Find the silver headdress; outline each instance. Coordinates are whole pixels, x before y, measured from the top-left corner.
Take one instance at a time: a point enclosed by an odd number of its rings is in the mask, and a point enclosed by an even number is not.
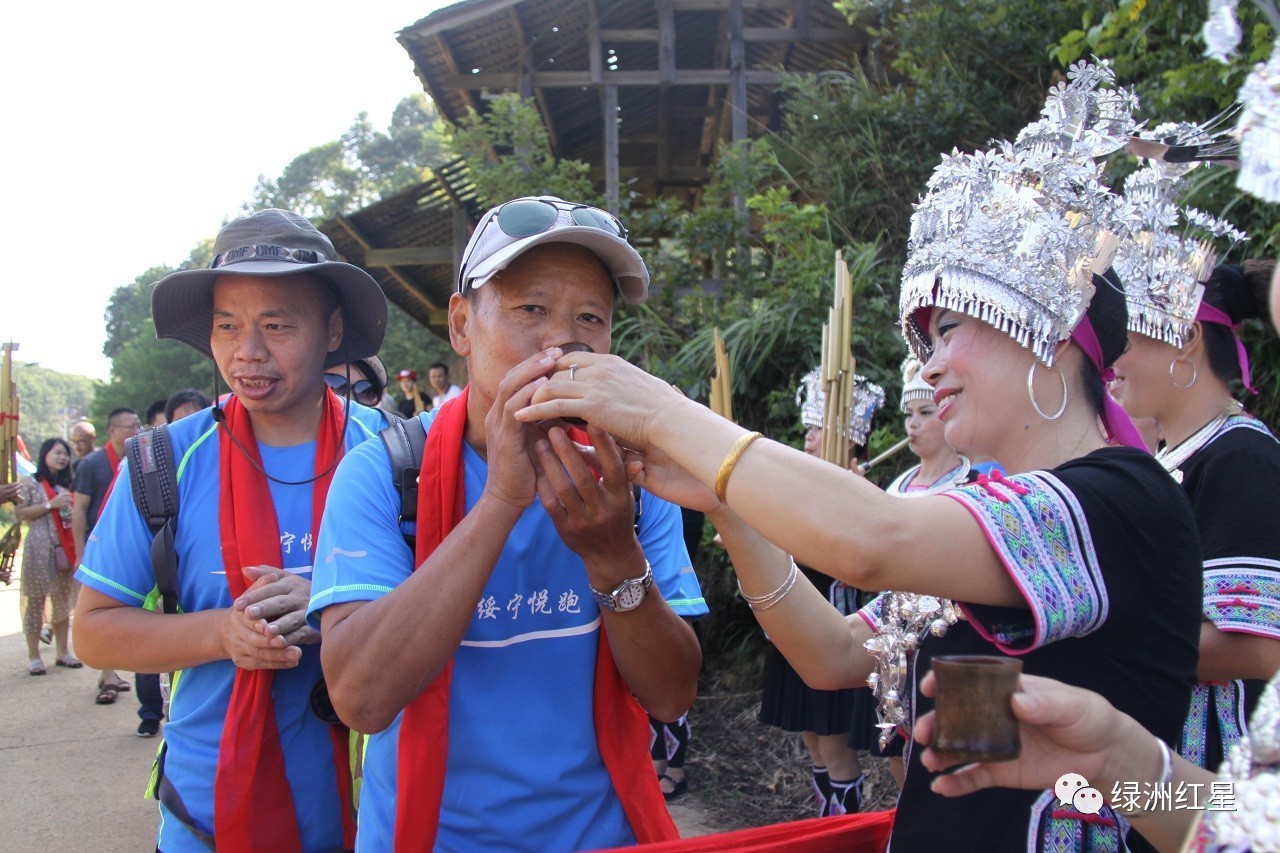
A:
[[[1171,163],[1154,160],[1134,173],[1125,181],[1125,196],[1135,207],[1141,222],[1131,240],[1123,241],[1114,260],[1114,268],[1124,286],[1128,305],[1128,330],[1181,347],[1193,322],[1204,290],[1203,282],[1210,276],[1219,256],[1219,241],[1237,242],[1247,237],[1228,223],[1193,208],[1180,208],[1175,200],[1184,176],[1197,162]],[[1194,123],[1158,126],[1152,134],[1174,147],[1210,148],[1213,135]]]
[[[922,366],[921,362],[913,356],[909,356],[904,361],[902,366],[903,382],[903,389],[901,397],[901,403],[904,410],[907,403],[916,400],[933,398],[934,389],[923,378],[921,374]]]
[[[1240,141],[1240,168],[1236,183],[1239,188],[1271,203],[1280,203],[1280,39],[1278,39],[1267,62],[1256,64],[1237,96],[1242,108],[1236,133]],[[1233,56],[1241,39],[1241,29],[1236,16],[1238,0],[1210,0],[1208,17],[1202,31],[1206,44],[1206,55],[1225,63]],[[1280,30],[1280,13],[1274,1],[1267,0],[1255,3],[1270,22],[1274,30]]]
[[[1248,76],[1238,96],[1243,106],[1237,130],[1240,140],[1240,170],[1236,181],[1239,188],[1271,203],[1280,203],[1280,41],[1278,41],[1266,63],[1259,63]]]
[[[871,422],[875,411],[884,404],[885,392],[882,388],[861,375],[855,375],[853,393],[849,413],[849,440],[865,447],[871,428]],[[815,368],[803,376],[796,394],[796,404],[800,407],[802,424],[807,428],[823,427],[825,407],[825,397],[820,368]]]
[[[1051,89],[1040,119],[1023,130],[1014,144],[1004,142],[985,152],[945,155],[929,181],[927,191],[913,215],[900,301],[903,330],[909,346],[922,361],[929,348],[917,314],[921,309],[937,307],[963,312],[993,325],[1030,349],[1049,367],[1057,344],[1068,337],[1084,314],[1094,291],[1092,276],[1108,269],[1119,241],[1134,220],[1131,208],[1104,184],[1101,164],[1092,159],[1122,148],[1135,130],[1136,97],[1128,90],[1111,88],[1115,76],[1106,62],[1073,64],[1067,80]]]

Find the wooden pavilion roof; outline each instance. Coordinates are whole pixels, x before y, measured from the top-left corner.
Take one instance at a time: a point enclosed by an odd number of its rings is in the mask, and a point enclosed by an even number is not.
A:
[[[427,92],[445,117],[456,123],[471,109],[483,112],[490,94],[512,91],[535,98],[557,156],[589,163],[597,180],[606,178],[606,142],[602,108],[610,87],[616,87],[618,178],[644,197],[677,193],[691,201],[706,179],[719,142],[778,127],[778,72],[813,73],[856,65],[869,39],[862,28],[850,26],[829,0],[466,0],[433,13],[398,34]],[[735,110],[734,82],[744,87],[747,110]],[[738,114],[746,132],[733,133],[734,115]]]
[[[696,202],[722,142],[756,136],[778,126],[780,73],[816,73],[859,64],[869,40],[864,28],[850,25],[828,0],[464,0],[426,16],[397,35],[442,117],[456,124],[471,110],[483,113],[490,97],[510,90],[535,100],[557,157],[587,162],[613,208],[621,186],[643,197],[676,196],[689,206]],[[444,311],[456,277],[456,262],[481,211],[461,161],[439,167],[433,179],[321,226],[349,262],[362,266],[381,282],[390,300],[446,339]]]
[[[434,177],[351,214],[331,219],[319,225],[347,262],[363,267],[380,283],[389,300],[432,331],[447,339],[445,310],[456,279],[456,262],[474,224],[482,212],[461,160],[455,160],[434,169]]]

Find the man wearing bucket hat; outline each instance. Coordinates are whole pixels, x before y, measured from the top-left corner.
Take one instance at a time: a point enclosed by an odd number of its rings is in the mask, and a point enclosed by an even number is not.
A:
[[[84,585],[75,624],[77,649],[98,664],[145,672],[178,671],[153,790],[162,807],[157,847],[166,851],[253,850],[328,851],[353,844],[346,738],[312,712],[311,696],[321,677],[317,634],[305,624],[317,528],[338,459],[386,425],[384,415],[332,394],[323,377],[324,368],[374,355],[381,344],[386,318],[386,301],[377,283],[360,269],[338,261],[333,245],[304,218],[281,210],[260,210],[232,221],[219,231],[210,268],[173,273],[155,286],[151,303],[158,337],[179,340],[211,358],[232,392],[225,402],[169,425],[179,502],[175,539],[178,613],[157,612],[151,531],[124,488],[108,500],[76,576]]]
[[[605,432],[578,433],[576,448],[561,422],[524,427],[513,419],[564,351],[608,349],[615,296],[635,304],[647,296],[648,273],[617,218],[589,206],[544,197],[513,200],[484,214],[466,249],[448,315],[452,346],[466,361],[469,384],[460,396],[403,426],[427,431],[416,498],[416,527],[401,522],[402,495],[394,488],[386,449],[379,441],[365,444],[343,461],[326,514],[309,617],[323,632],[326,676],[336,710],[355,729],[372,733],[365,754],[358,849],[593,849],[675,838],[649,755],[646,709],[661,720],[677,720],[693,701],[701,652],[684,619],[707,611],[684,547],[678,508],[629,487],[620,450]]]

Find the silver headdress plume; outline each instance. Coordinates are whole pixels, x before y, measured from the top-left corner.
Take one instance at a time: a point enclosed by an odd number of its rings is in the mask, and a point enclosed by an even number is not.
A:
[[[913,356],[908,356],[902,364],[903,386],[901,401],[904,410],[907,403],[916,400],[933,398],[934,389],[922,378],[922,363]]]
[[[1124,241],[1115,257],[1114,268],[1125,288],[1130,331],[1180,347],[1195,318],[1204,289],[1203,282],[1209,278],[1219,257],[1220,243],[1234,243],[1248,238],[1231,224],[1193,208],[1180,208],[1176,200],[1184,177],[1199,161],[1169,162],[1154,159],[1125,180],[1125,197],[1135,206],[1141,221],[1131,240]],[[1213,132],[1200,125],[1181,123],[1158,126],[1150,135],[1173,150],[1209,150],[1220,146]]]
[[[929,348],[917,312],[925,308],[947,308],[974,316],[1010,335],[1051,367],[1056,344],[1068,337],[1086,311],[1094,290],[1092,276],[1109,268],[1117,246],[1136,219],[1130,206],[1104,184],[1101,164],[1093,159],[1121,148],[1134,132],[1137,100],[1130,90],[1113,88],[1114,74],[1105,61],[1072,65],[1067,80],[1051,89],[1040,119],[1024,129],[1014,144],[1003,142],[987,152],[945,154],[913,216],[900,301],[904,335],[912,352],[923,360]]]
[[[868,439],[874,414],[885,402],[885,391],[862,375],[855,375],[853,393],[849,413],[849,440],[865,447]],[[803,376],[796,394],[796,403],[801,411],[801,421],[806,428],[823,427],[825,398],[820,368],[815,368]]]
[[[1238,0],[1210,0],[1208,16],[1202,29],[1202,35],[1206,44],[1205,56],[1226,63],[1233,57],[1242,37],[1242,31],[1236,17]]]
[[[1280,203],[1280,40],[1266,63],[1259,63],[1248,76],[1238,96],[1243,106],[1237,130],[1240,140],[1240,171],[1236,181],[1239,188],[1271,203]]]
[[[1280,39],[1278,39],[1267,62],[1256,64],[1237,96],[1242,108],[1236,133],[1240,141],[1240,169],[1236,183],[1240,189],[1272,203],[1280,203]],[[1209,0],[1209,15],[1202,32],[1206,45],[1206,56],[1225,62],[1233,56],[1241,38],[1241,29],[1236,16],[1238,0]],[[1274,30],[1280,31],[1280,11],[1273,0],[1255,0],[1255,4],[1269,20]]]

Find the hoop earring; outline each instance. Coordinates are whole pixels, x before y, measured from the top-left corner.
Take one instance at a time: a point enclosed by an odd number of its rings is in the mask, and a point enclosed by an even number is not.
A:
[[[1194,371],[1190,382],[1185,385],[1181,385],[1176,382],[1175,373],[1175,367],[1179,360],[1176,356],[1171,362],[1169,368],[1169,372],[1171,383],[1176,388],[1183,390],[1188,389],[1195,385],[1198,378],[1198,368],[1194,362],[1188,362]]]
[[[1062,384],[1062,401],[1058,410],[1052,415],[1046,415],[1038,404],[1035,395],[1033,382],[1034,374],[1038,361],[1033,360],[1027,378],[1027,389],[1032,406],[1040,417],[1046,420],[1052,421],[1061,417],[1065,411],[1068,401],[1068,390],[1065,375],[1061,367],[1057,368]]]

